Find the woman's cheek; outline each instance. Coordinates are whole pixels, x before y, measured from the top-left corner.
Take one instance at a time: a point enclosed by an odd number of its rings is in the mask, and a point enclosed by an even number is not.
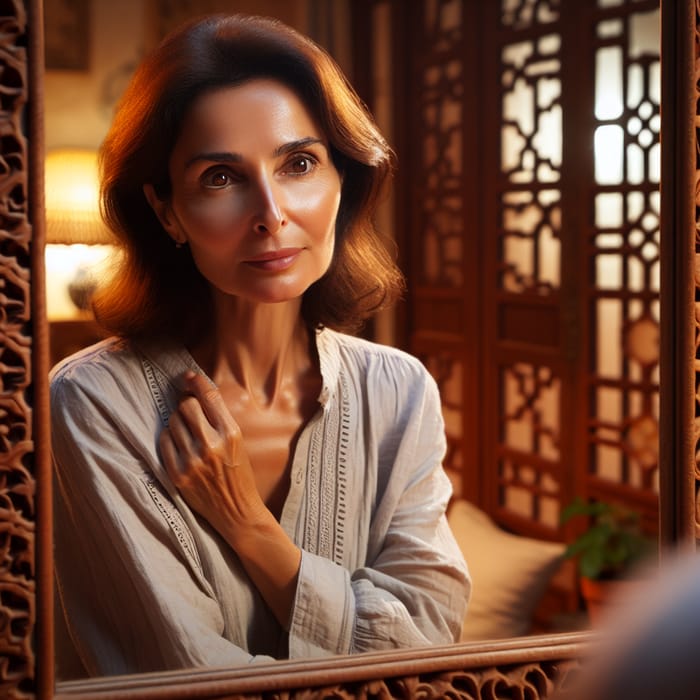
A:
[[[224,236],[230,233],[231,226],[235,226],[237,221],[243,213],[241,205],[232,197],[220,197],[192,205],[189,209],[189,219],[197,230],[192,233],[206,234],[216,236]]]

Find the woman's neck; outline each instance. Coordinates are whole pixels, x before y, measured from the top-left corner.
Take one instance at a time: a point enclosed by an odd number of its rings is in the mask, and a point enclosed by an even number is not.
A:
[[[269,406],[292,384],[296,385],[301,377],[308,374],[316,365],[315,353],[311,347],[311,339],[300,313],[301,300],[275,304],[250,304],[233,297],[215,300],[214,324],[210,334],[191,346],[190,350],[194,358],[219,387],[236,383],[256,405]]]

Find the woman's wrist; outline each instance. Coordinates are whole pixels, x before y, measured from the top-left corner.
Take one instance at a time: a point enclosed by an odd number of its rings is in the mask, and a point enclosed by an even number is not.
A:
[[[296,591],[297,580],[301,562],[301,551],[292,541],[271,513],[270,517],[255,524],[251,523],[238,531],[234,540],[228,542],[237,553],[241,562],[252,581],[282,626],[287,627]]]

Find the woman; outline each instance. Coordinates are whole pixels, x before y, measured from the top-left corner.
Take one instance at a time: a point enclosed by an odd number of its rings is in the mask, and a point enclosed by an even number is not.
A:
[[[371,228],[372,213],[391,164],[389,148],[333,62],[319,47],[282,24],[260,18],[220,16],[193,23],[173,34],[143,63],[126,92],[101,151],[103,212],[123,251],[114,280],[94,300],[96,316],[112,337],[64,361],[52,374],[51,399],[56,490],[56,570],[65,634],[57,643],[60,676],[111,674],[360,652],[458,640],[470,586],[469,576],[443,515],[451,491],[441,466],[445,445],[437,387],[419,362],[407,354],[346,335],[401,292],[401,277]]]

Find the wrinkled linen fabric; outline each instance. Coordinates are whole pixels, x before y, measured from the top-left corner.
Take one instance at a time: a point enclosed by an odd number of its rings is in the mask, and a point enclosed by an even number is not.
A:
[[[281,525],[302,552],[297,588],[287,630],[280,626],[247,576],[235,553],[202,516],[190,509],[171,482],[158,454],[157,439],[182,394],[181,379],[187,369],[203,373],[186,349],[169,341],[130,342],[109,338],[68,358],[51,371],[52,444],[55,485],[55,548],[58,609],[57,672],[62,679],[82,675],[108,675],[200,666],[229,666],[285,658],[306,658],[458,641],[471,586],[468,570],[444,517],[452,487],[441,466],[446,447],[438,389],[420,361],[401,351],[325,329],[315,334],[323,382],[318,411],[301,432],[293,454],[289,492],[281,516]]]

